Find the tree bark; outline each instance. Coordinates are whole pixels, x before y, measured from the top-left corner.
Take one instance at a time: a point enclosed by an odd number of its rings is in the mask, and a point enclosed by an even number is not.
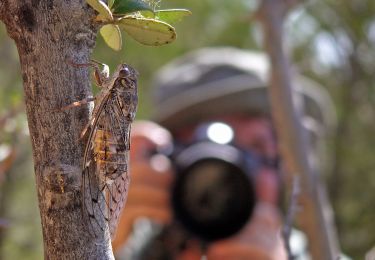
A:
[[[71,60],[77,63],[83,63],[88,61],[95,43],[97,28],[92,22],[95,12],[82,0],[0,0],[0,19],[5,23],[9,36],[14,39],[18,49],[24,86],[26,109],[33,152],[34,166],[43,233],[45,259],[113,259],[113,255],[108,234],[103,232],[96,238],[92,237],[88,231],[81,214],[81,165],[85,142],[79,138],[80,133],[88,121],[89,113],[88,105],[62,112],[56,110],[75,101],[85,98],[91,94],[90,87],[89,72],[87,68],[78,69],[71,66],[66,61]]]

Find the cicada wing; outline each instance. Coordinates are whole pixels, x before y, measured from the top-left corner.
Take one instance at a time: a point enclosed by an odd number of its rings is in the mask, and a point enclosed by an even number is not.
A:
[[[86,150],[85,161],[82,182],[83,204],[84,214],[88,221],[88,227],[92,233],[96,236],[98,231],[104,231],[108,225],[112,239],[114,239],[121,211],[125,205],[130,178],[128,172],[129,151],[130,123],[122,114],[119,110],[115,98],[109,97],[106,103],[101,110],[96,123],[91,130],[88,145],[90,145]]]
[[[107,210],[107,204],[105,194],[105,192],[107,185],[97,166],[98,153],[97,140],[102,139],[103,131],[105,131],[104,127],[108,124],[105,110],[108,105],[109,98],[104,99],[105,103],[99,104],[99,108],[97,114],[93,115],[94,120],[89,129],[89,137],[87,141],[84,158],[82,176],[82,184],[81,188],[82,196],[82,214],[89,231],[93,236],[97,237],[99,233],[104,232],[108,224],[110,217]]]
[[[118,156],[117,159],[118,164],[116,169],[118,172],[118,176],[113,181],[106,194],[107,202],[108,200],[110,218],[109,225],[112,241],[115,237],[117,228],[121,213],[126,203],[127,195],[130,182],[129,165],[130,132],[131,122],[123,114],[117,102],[114,99],[109,115],[109,119],[111,127],[111,131],[117,143]]]
[[[99,178],[95,175],[96,167],[95,163],[89,163],[83,171],[82,182],[82,202],[83,206],[82,209],[83,217],[87,226],[88,230],[90,234],[96,237],[101,233],[105,231],[109,218],[106,209],[106,204],[105,197],[103,193],[105,186],[101,185]]]
[[[107,194],[107,198],[110,203],[110,209],[111,215],[109,223],[109,227],[112,241],[114,240],[122,210],[125,205],[127,197],[127,193],[130,180],[129,175],[126,173],[117,178],[108,190]]]

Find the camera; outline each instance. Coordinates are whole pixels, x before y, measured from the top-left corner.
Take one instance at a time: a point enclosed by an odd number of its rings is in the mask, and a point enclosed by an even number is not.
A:
[[[234,144],[235,133],[229,125],[221,122],[210,122],[198,126],[192,142],[186,145],[176,144],[170,157],[176,173],[175,181],[172,187],[172,206],[176,220],[189,232],[206,242],[210,242],[228,237],[240,231],[250,218],[256,203],[255,185],[254,181],[258,165],[258,160],[252,153],[240,148]]]

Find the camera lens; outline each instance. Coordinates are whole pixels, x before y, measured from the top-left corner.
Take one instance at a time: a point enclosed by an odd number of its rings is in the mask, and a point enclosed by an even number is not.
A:
[[[173,190],[172,202],[176,216],[184,226],[194,234],[207,241],[211,241],[221,239],[232,235],[239,231],[246,223],[249,219],[253,210],[256,201],[254,188],[247,173],[237,165],[217,158],[202,158],[181,171],[178,175]]]

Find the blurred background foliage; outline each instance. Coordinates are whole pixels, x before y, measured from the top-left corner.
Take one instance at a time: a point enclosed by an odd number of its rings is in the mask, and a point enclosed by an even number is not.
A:
[[[375,191],[375,161],[372,154],[375,146],[375,86],[374,69],[375,57],[375,1],[367,0],[311,0],[300,6],[289,15],[285,27],[285,38],[288,50],[296,69],[325,86],[335,100],[338,116],[338,129],[329,142],[333,160],[329,161],[331,171],[325,174],[329,193],[334,209],[342,250],[354,259],[362,259],[366,251],[375,245]],[[32,156],[23,104],[23,96],[22,83],[16,47],[7,35],[3,24],[0,24],[0,259],[43,259],[42,240],[39,214],[33,174]],[[161,8],[188,8],[194,13],[177,25],[178,39],[170,45],[159,47],[148,47],[140,45],[125,35],[125,46],[119,54],[106,47],[99,36],[93,58],[108,64],[113,68],[120,62],[124,61],[132,65],[140,72],[140,107],[137,119],[148,118],[152,110],[151,91],[153,73],[161,66],[170,60],[188,51],[207,46],[232,46],[249,49],[261,50],[261,29],[252,16],[257,4],[256,0],[220,0],[180,1],[164,0]]]

